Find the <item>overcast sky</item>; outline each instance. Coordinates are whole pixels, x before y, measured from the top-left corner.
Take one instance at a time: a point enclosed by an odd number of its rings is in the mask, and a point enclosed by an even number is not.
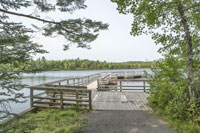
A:
[[[84,10],[80,10],[70,15],[66,15],[53,13],[56,19],[66,19],[71,17],[76,18],[87,18],[95,20],[102,21],[109,24],[109,30],[101,31],[99,37],[95,41],[90,44],[93,49],[87,50],[88,49],[77,48],[72,46],[68,51],[63,51],[63,45],[65,42],[65,40],[61,38],[45,38],[40,35],[36,35],[36,39],[39,43],[44,45],[44,49],[48,50],[50,53],[42,55],[38,55],[34,58],[38,58],[44,55],[48,59],[52,60],[73,59],[77,58],[84,59],[96,60],[113,62],[136,61],[150,61],[155,60],[161,58],[161,55],[157,51],[160,46],[156,46],[150,36],[143,35],[136,37],[130,36],[131,26],[133,19],[131,15],[125,15],[119,14],[116,8],[116,4],[110,2],[110,0],[86,0],[86,4],[88,7]],[[22,19],[21,17],[17,19]],[[26,20],[29,21],[31,20]]]

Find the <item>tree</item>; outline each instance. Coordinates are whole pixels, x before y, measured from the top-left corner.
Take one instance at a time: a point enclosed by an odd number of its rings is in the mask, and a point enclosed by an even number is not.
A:
[[[25,34],[27,33],[25,28],[14,24],[14,25],[10,25],[9,30],[8,32],[3,30],[0,33],[0,85],[0,118],[7,118],[9,114],[10,115],[13,114],[9,112],[8,104],[11,102],[17,102],[15,103],[23,102],[24,100],[24,94],[18,92],[25,87],[25,85],[21,83],[21,78],[22,78],[20,73],[24,71],[25,66],[25,62],[27,62],[32,56],[33,55],[37,53],[43,53],[47,51],[40,49],[41,46],[37,44],[30,41],[30,37]]]
[[[200,35],[200,0],[110,0],[113,2],[117,3],[119,12],[125,14],[129,13],[133,14],[133,21],[131,35],[136,36],[140,35],[143,33],[147,34],[151,34],[153,39],[154,39],[156,44],[162,44],[163,48],[160,48],[159,52],[172,55],[175,57],[182,58],[186,61],[187,76],[189,88],[188,90],[191,100],[195,99],[194,80],[194,64],[193,66],[194,55],[199,55]]]
[[[50,19],[45,19],[40,16],[44,13],[50,18],[51,12],[64,13],[72,13],[77,10],[86,8],[85,0],[55,0],[50,2],[47,0],[0,0],[0,84],[1,88],[0,93],[0,104],[2,108],[0,108],[0,117],[6,117],[9,113],[8,106],[9,102],[23,102],[19,99],[24,95],[18,92],[25,86],[20,83],[21,76],[21,72],[23,72],[26,67],[26,63],[31,59],[34,54],[47,52],[41,49],[41,45],[37,44],[33,42],[31,37],[32,33],[38,31],[42,31],[43,35],[51,37],[59,35],[64,37],[68,43],[64,44],[64,50],[67,50],[71,44],[75,44],[79,47],[86,48],[90,48],[88,44],[96,39],[100,30],[105,30],[108,28],[108,24],[104,24],[99,21],[95,21],[88,19],[71,19],[56,21],[52,18]],[[12,16],[16,16],[21,17],[32,20],[39,21],[43,23],[42,27],[35,26],[32,22],[32,27],[24,26],[23,22],[19,22],[12,19]],[[40,13],[38,14],[33,13],[31,14],[21,13],[20,11],[25,8],[36,9]],[[34,71],[29,69],[29,73]]]

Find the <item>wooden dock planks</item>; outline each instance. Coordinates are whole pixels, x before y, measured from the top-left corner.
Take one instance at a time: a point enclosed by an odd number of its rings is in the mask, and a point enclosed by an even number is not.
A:
[[[30,103],[32,107],[38,105],[44,106],[44,104],[49,105],[46,107],[53,107],[53,104],[55,104],[55,107],[62,108],[62,109],[70,104],[74,104],[79,105],[88,103],[89,109],[100,110],[151,110],[147,105],[147,100],[148,94],[143,91],[146,91],[148,86],[142,86],[142,83],[147,81],[147,78],[137,79],[133,76],[138,76],[138,74],[141,78],[144,72],[116,72],[114,73],[99,73],[87,76],[75,78],[65,79],[57,81],[30,87]],[[98,83],[100,81],[108,81],[109,83],[108,85],[101,87]],[[46,91],[39,94],[42,95],[34,95],[33,90]],[[118,78],[118,76],[126,77],[122,79]],[[97,91],[100,86],[101,91]],[[131,82],[131,84],[128,83]]]
[[[147,100],[148,94],[143,92],[123,92],[111,91],[107,92],[103,91],[92,91],[92,99],[93,97],[92,105],[94,110],[150,110],[152,109],[145,104],[147,104]]]

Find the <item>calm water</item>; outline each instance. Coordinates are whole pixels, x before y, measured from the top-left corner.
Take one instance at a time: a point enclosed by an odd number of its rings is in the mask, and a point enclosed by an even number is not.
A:
[[[106,72],[123,71],[140,71],[147,70],[145,71],[150,72],[150,70],[148,69],[126,69],[124,70],[96,70],[78,71],[49,71],[33,74],[24,74],[24,78],[25,77],[22,82],[26,84],[31,86],[32,85],[36,85],[48,82],[50,82],[66,78],[79,77],[94,74],[100,72]],[[27,102],[26,102],[22,104],[11,103],[11,108],[12,112],[17,113],[19,113],[29,108],[30,107],[29,102],[29,98],[27,98]],[[25,88],[21,91],[27,96],[29,96],[29,89],[27,88]]]

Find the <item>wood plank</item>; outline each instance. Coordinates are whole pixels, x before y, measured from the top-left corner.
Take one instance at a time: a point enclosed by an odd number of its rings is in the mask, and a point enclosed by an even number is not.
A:
[[[59,87],[72,88],[78,88],[85,89],[83,88],[87,89],[87,86],[73,85],[75,86],[69,85],[53,85],[49,84],[45,86],[55,87]]]
[[[121,95],[121,102],[123,103],[127,103],[128,101],[125,95]]]
[[[146,99],[148,95],[143,92],[135,92],[137,93],[131,92],[124,92],[114,91],[116,92],[111,91],[109,92],[95,92],[95,97],[96,95],[95,101],[93,101],[93,109],[96,110],[149,110],[150,108],[146,105],[147,101]],[[93,97],[94,99],[94,96]]]

